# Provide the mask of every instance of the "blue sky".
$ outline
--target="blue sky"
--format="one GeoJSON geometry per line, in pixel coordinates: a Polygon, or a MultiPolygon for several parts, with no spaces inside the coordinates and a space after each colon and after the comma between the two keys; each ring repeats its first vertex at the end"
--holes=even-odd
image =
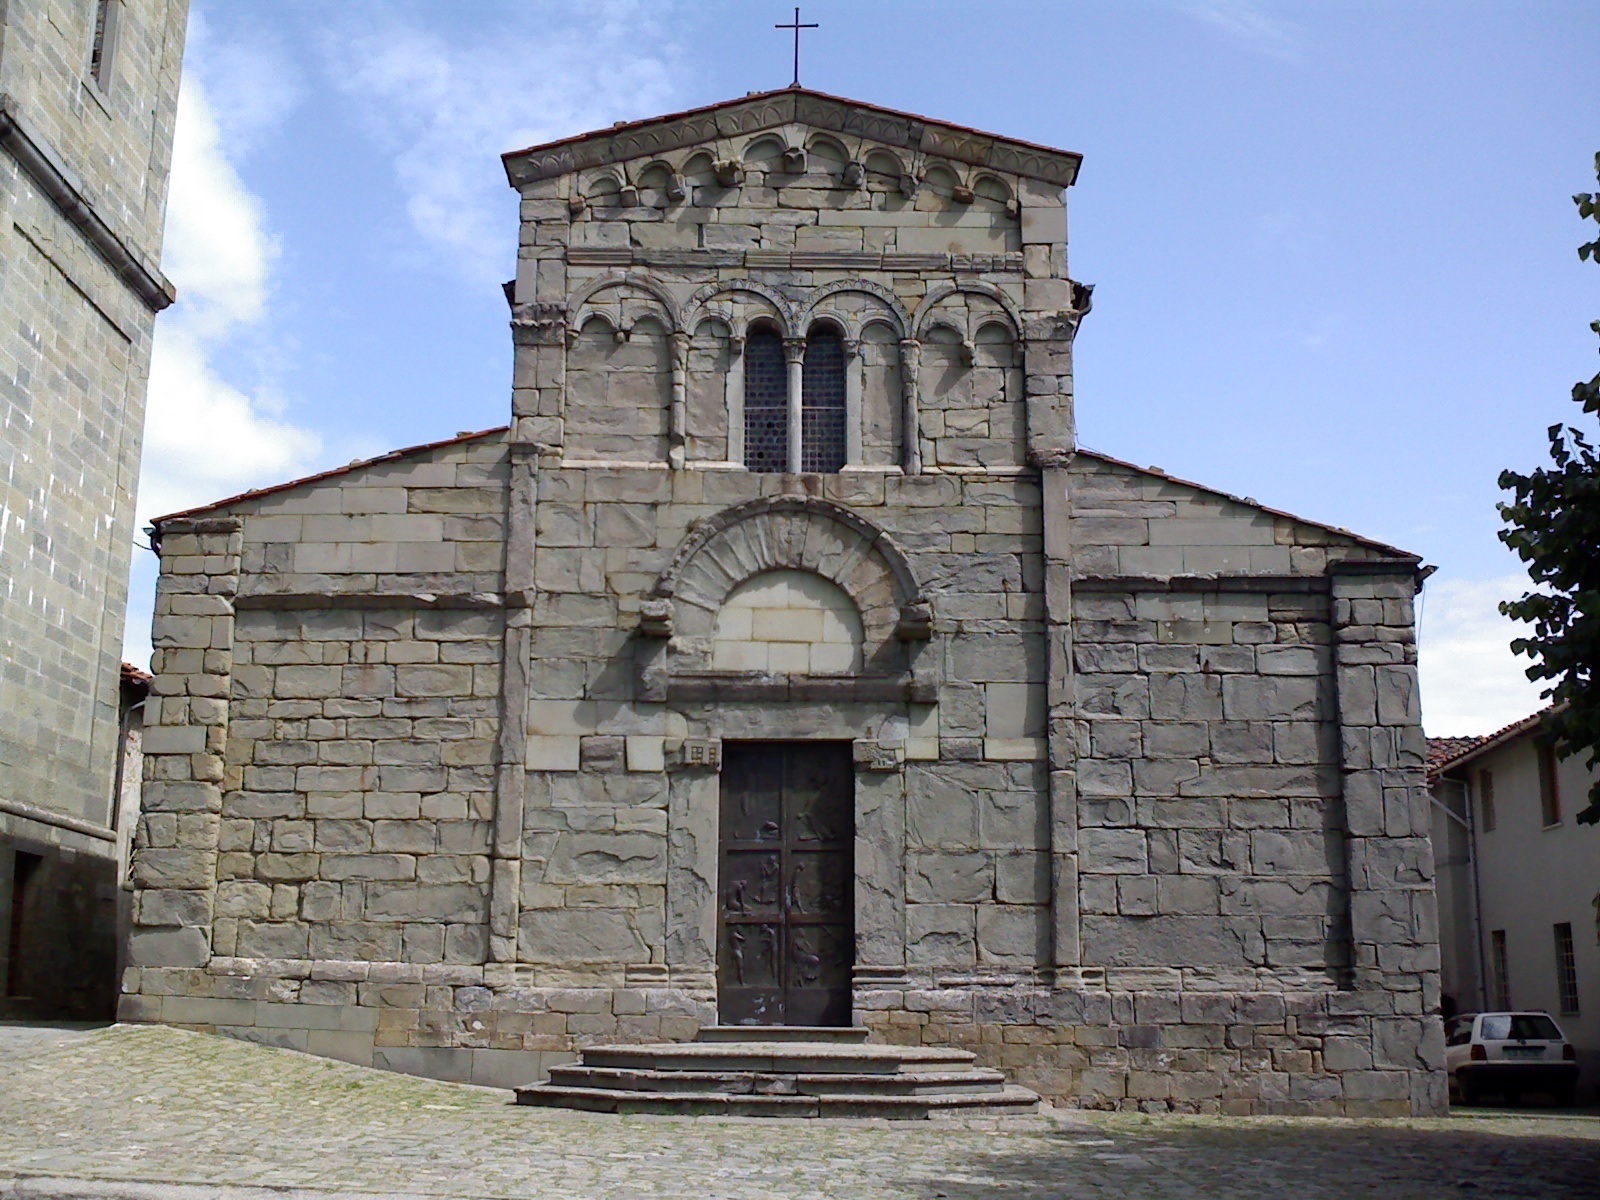
{"type": "MultiPolygon", "coordinates": [[[[1584,230],[1568,197],[1594,187],[1593,55],[1600,46],[1600,6],[1581,3],[1272,3],[1249,0],[1128,0],[1118,3],[816,2],[806,6],[802,81],[819,89],[1083,152],[1085,167],[1069,197],[1071,274],[1096,285],[1095,308],[1076,342],[1079,433],[1084,445],[1414,549],[1439,568],[1423,599],[1424,720],[1430,734],[1486,732],[1537,707],[1493,604],[1518,589],[1519,564],[1495,539],[1498,470],[1542,462],[1546,425],[1575,415],[1570,384],[1593,373],[1600,273],[1575,257],[1584,230]]],[[[497,154],[531,143],[789,83],[788,7],[760,0],[354,2],[336,6],[293,0],[196,0],[185,70],[165,261],[182,297],[159,326],[140,510],[142,518],[393,448],[504,422],[509,404],[510,344],[499,282],[513,274],[516,208],[497,154]]],[[[127,655],[146,658],[154,556],[136,550],[127,655]]]]}

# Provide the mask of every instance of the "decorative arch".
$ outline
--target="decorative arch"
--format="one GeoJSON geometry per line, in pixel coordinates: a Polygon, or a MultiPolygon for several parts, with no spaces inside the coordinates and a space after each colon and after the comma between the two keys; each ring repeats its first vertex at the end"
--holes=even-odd
{"type": "MultiPolygon", "coordinates": [[[[696,290],[683,305],[681,312],[684,325],[691,328],[699,321],[713,301],[720,297],[742,292],[762,298],[770,310],[761,314],[773,318],[783,337],[792,337],[800,324],[794,308],[776,289],[753,279],[742,278],[710,282],[696,290]]],[[[728,313],[731,322],[733,309],[726,305],[718,305],[714,311],[728,313]]],[[[736,329],[736,333],[743,335],[744,329],[736,329]]]]}
{"type": "MultiPolygon", "coordinates": [[[[915,337],[921,338],[928,327],[935,323],[933,317],[935,310],[940,303],[959,293],[982,295],[996,302],[1010,322],[1012,337],[1020,340],[1022,325],[1021,315],[1012,302],[998,286],[980,280],[945,281],[932,286],[914,313],[911,324],[915,337]]],[[[986,316],[983,323],[989,323],[994,319],[986,316]]]]}
{"type": "Polygon", "coordinates": [[[779,569],[813,573],[839,587],[853,601],[862,619],[864,673],[883,674],[901,667],[904,655],[899,642],[924,640],[930,631],[927,603],[904,553],[884,530],[847,508],[814,496],[779,496],[758,499],[727,509],[694,525],[656,582],[651,603],[668,610],[675,667],[693,672],[707,667],[719,611],[735,588],[758,574],[779,569]]]}
{"type": "MultiPolygon", "coordinates": [[[[635,288],[649,296],[640,315],[653,315],[660,320],[669,334],[682,330],[678,307],[669,290],[651,275],[637,272],[611,272],[596,278],[573,294],[569,303],[570,316],[568,326],[570,330],[578,331],[591,316],[600,315],[623,333],[631,322],[626,317],[619,322],[600,311],[597,296],[610,289],[635,288]],[[657,303],[660,311],[653,311],[657,303]]],[[[619,296],[618,302],[639,301],[639,297],[619,296]]]]}
{"type": "Polygon", "coordinates": [[[789,147],[783,139],[774,133],[764,133],[753,138],[745,145],[740,155],[740,161],[746,165],[755,166],[781,161],[789,147]]]}
{"type": "Polygon", "coordinates": [[[994,201],[1004,205],[1013,199],[1013,192],[1005,180],[994,174],[985,172],[975,176],[972,186],[975,196],[994,201]]]}
{"type": "MultiPolygon", "coordinates": [[[[896,323],[898,335],[903,337],[912,324],[911,318],[904,306],[891,290],[871,280],[857,278],[835,281],[816,290],[808,299],[797,322],[798,329],[808,327],[813,317],[821,312],[836,307],[827,303],[834,297],[853,292],[871,296],[879,302],[896,323]]],[[[847,336],[858,337],[861,326],[876,318],[877,314],[867,314],[854,321],[847,336]]]]}
{"type": "Polygon", "coordinates": [[[623,180],[619,171],[603,170],[592,175],[583,186],[581,195],[592,201],[607,196],[618,196],[623,185],[623,180]]]}

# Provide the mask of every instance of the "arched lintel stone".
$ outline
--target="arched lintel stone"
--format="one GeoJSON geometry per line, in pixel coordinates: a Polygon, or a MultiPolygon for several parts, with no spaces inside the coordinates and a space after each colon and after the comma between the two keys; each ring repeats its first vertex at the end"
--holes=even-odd
{"type": "Polygon", "coordinates": [[[714,615],[732,589],[762,571],[781,569],[809,570],[839,585],[855,602],[863,617],[869,656],[896,636],[903,612],[927,604],[904,553],[884,530],[846,507],[815,497],[790,495],[756,499],[715,514],[694,525],[656,582],[652,595],[662,599],[681,598],[673,633],[688,642],[708,636],[714,615]]]}

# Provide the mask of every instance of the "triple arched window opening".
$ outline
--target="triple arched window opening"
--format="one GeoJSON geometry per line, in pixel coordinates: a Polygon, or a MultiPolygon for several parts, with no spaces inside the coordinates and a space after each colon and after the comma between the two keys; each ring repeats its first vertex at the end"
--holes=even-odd
{"type": "Polygon", "coordinates": [[[846,352],[843,337],[833,325],[815,324],[805,339],[798,372],[792,370],[781,335],[773,326],[759,325],[749,330],[745,350],[744,379],[745,465],[750,471],[837,473],[847,464],[846,352]],[[798,403],[790,403],[796,381],[799,386],[798,403]]]}

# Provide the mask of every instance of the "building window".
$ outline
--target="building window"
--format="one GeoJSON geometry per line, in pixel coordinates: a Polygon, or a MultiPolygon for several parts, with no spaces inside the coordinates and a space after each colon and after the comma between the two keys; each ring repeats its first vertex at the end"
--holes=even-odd
{"type": "Polygon", "coordinates": [[[752,329],[748,337],[744,357],[745,466],[752,472],[782,472],[788,470],[788,425],[787,372],[781,336],[771,328],[752,329]]]}
{"type": "Polygon", "coordinates": [[[1553,926],[1560,1012],[1565,1015],[1576,1015],[1580,1012],[1573,932],[1571,923],[1558,923],[1553,926]]]}
{"type": "Polygon", "coordinates": [[[1538,757],[1539,787],[1543,823],[1546,827],[1560,824],[1562,820],[1556,753],[1554,743],[1549,739],[1541,738],[1534,743],[1538,757]]]}
{"type": "Polygon", "coordinates": [[[846,464],[846,359],[842,337],[833,327],[819,326],[808,336],[803,363],[802,406],[802,472],[836,473],[846,464]]]}
{"type": "Polygon", "coordinates": [[[93,30],[90,50],[89,73],[94,83],[104,90],[109,90],[118,31],[120,0],[95,0],[93,30]]]}
{"type": "Polygon", "coordinates": [[[776,330],[763,326],[751,331],[746,342],[744,369],[745,425],[745,464],[751,471],[784,472],[793,469],[810,473],[837,473],[847,462],[846,352],[841,334],[830,326],[818,325],[807,339],[799,363],[799,396],[791,394],[791,367],[785,356],[785,345],[776,330]],[[800,441],[796,463],[790,457],[791,416],[797,420],[800,441]]]}
{"type": "Polygon", "coordinates": [[[1496,930],[1491,932],[1490,938],[1491,960],[1490,964],[1492,993],[1490,999],[1492,1007],[1502,1010],[1510,1010],[1511,1002],[1506,934],[1504,930],[1496,930]]]}
{"type": "Polygon", "coordinates": [[[1481,830],[1487,833],[1495,830],[1497,822],[1494,791],[1494,776],[1491,770],[1485,769],[1477,773],[1481,830]]]}

